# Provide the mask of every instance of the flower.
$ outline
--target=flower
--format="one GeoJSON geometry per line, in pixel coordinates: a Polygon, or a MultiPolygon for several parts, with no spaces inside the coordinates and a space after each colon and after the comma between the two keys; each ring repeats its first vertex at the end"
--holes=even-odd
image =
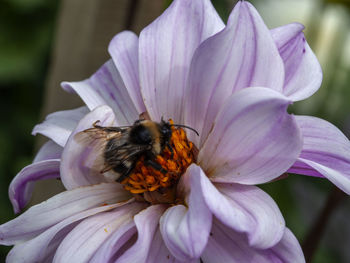
{"type": "Polygon", "coordinates": [[[49,178],[60,178],[66,190],[44,202],[30,208],[20,216],[0,226],[0,243],[6,245],[15,245],[7,257],[8,262],[135,262],[257,262],[304,262],[302,251],[296,239],[287,227],[276,204],[267,194],[254,185],[271,181],[288,171],[327,178],[349,194],[349,141],[333,126],[325,121],[311,117],[289,115],[286,110],[290,103],[311,96],[320,86],[322,75],[318,62],[304,38],[302,25],[294,23],[269,31],[252,5],[243,1],[237,4],[225,26],[208,0],[175,0],[162,15],[142,31],[139,37],[128,31],[116,35],[110,43],[109,50],[112,59],[107,62],[89,79],[80,82],[62,83],[63,89],[81,96],[87,107],[54,113],[34,128],[33,134],[41,133],[51,139],[40,150],[33,163],[22,170],[10,184],[9,194],[16,213],[21,211],[29,200],[33,181],[49,178]],[[170,204],[157,197],[162,193],[155,187],[139,194],[128,189],[132,184],[119,184],[92,168],[100,152],[75,140],[75,134],[89,128],[99,119],[101,126],[113,126],[132,125],[144,111],[157,123],[162,117],[195,128],[200,134],[200,138],[189,132],[183,142],[195,144],[199,155],[194,154],[193,162],[171,187],[177,190],[175,197],[181,201],[170,204]],[[155,203],[145,196],[151,193],[155,194],[155,203]]]}

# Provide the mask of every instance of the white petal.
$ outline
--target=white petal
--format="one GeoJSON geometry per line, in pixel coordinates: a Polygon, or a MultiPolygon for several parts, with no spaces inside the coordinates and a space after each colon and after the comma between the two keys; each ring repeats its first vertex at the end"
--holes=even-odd
{"type": "Polygon", "coordinates": [[[69,191],[63,192],[51,198],[44,202],[30,208],[25,212],[16,218],[0,226],[0,244],[9,245],[15,244],[32,238],[44,231],[49,227],[68,217],[80,212],[97,206],[124,201],[130,199],[130,194],[123,189],[119,184],[113,183],[108,184],[101,184],[92,186],[82,187],[69,191]]]}
{"type": "Polygon", "coordinates": [[[284,79],[284,70],[283,63],[276,46],[267,27],[258,13],[250,3],[243,1],[239,1],[232,12],[229,18],[228,23],[225,29],[202,43],[194,55],[191,67],[185,112],[185,124],[189,125],[200,132],[200,140],[194,135],[190,135],[190,139],[194,141],[200,149],[212,128],[212,124],[222,105],[230,95],[237,91],[248,87],[257,86],[266,87],[278,91],[282,91],[284,79]]]}
{"type": "Polygon", "coordinates": [[[135,244],[122,255],[115,263],[119,263],[140,262],[138,263],[147,262],[154,262],[147,259],[153,244],[153,239],[156,232],[158,228],[160,218],[164,211],[166,207],[162,205],[152,205],[135,216],[135,223],[137,228],[138,234],[138,238],[135,244]]]}
{"type": "Polygon", "coordinates": [[[53,159],[60,159],[63,149],[62,147],[52,141],[48,141],[42,146],[36,155],[34,161],[33,159],[33,163],[46,160],[53,159]]]}
{"type": "Polygon", "coordinates": [[[292,23],[271,30],[271,34],[278,48],[284,63],[285,69],[285,81],[283,91],[284,94],[294,101],[305,99],[315,93],[320,87],[322,80],[322,69],[315,55],[306,41],[303,32],[304,26],[298,23],[292,23]]]}
{"type": "Polygon", "coordinates": [[[72,133],[62,154],[61,165],[60,169],[62,182],[67,189],[73,189],[77,187],[101,183],[102,182],[107,182],[104,176],[97,171],[92,169],[97,158],[101,158],[101,151],[93,147],[95,145],[93,140],[90,142],[80,142],[75,140],[75,134],[89,128],[91,128],[93,123],[100,121],[99,125],[104,126],[115,126],[115,116],[112,110],[107,106],[100,106],[85,116],[79,123],[76,128],[72,133]]]}
{"type": "Polygon", "coordinates": [[[39,133],[49,138],[59,145],[64,147],[71,133],[78,123],[83,116],[88,113],[88,109],[85,107],[81,107],[76,109],[56,112],[48,115],[43,123],[36,125],[33,130],[31,134],[35,135],[39,133]]]}
{"type": "Polygon", "coordinates": [[[185,180],[189,183],[188,187],[190,191],[189,195],[187,198],[188,207],[181,205],[174,206],[168,209],[161,218],[160,223],[160,229],[165,243],[170,251],[177,259],[182,261],[189,260],[198,259],[202,253],[206,245],[211,227],[212,219],[212,215],[209,209],[205,203],[205,199],[201,190],[199,182],[200,178],[198,166],[192,165],[186,171],[181,180],[185,180]]]}
{"type": "Polygon", "coordinates": [[[89,79],[78,82],[63,82],[62,87],[66,90],[72,92],[76,92],[83,100],[90,110],[92,110],[101,105],[107,105],[111,107],[115,114],[118,125],[129,125],[139,118],[139,114],[136,109],[122,80],[121,77],[112,60],[109,60],[94,74],[89,79]]]}
{"type": "Polygon", "coordinates": [[[15,177],[12,181],[9,187],[9,197],[12,204],[14,208],[15,213],[19,213],[28,203],[31,197],[35,181],[54,178],[59,178],[60,176],[59,170],[60,164],[60,159],[51,159],[37,162],[27,166],[20,171],[15,177]]]}
{"type": "Polygon", "coordinates": [[[61,236],[61,238],[56,238],[61,235],[58,233],[62,231],[65,232],[65,228],[78,221],[90,216],[113,209],[121,205],[119,204],[115,204],[111,205],[107,205],[94,208],[84,211],[69,217],[58,223],[34,238],[25,242],[17,244],[10,252],[6,261],[15,263],[18,262],[42,262],[48,253],[48,249],[53,247],[55,243],[56,250],[59,244],[56,243],[57,239],[63,240],[64,236],[61,236]]]}
{"type": "Polygon", "coordinates": [[[235,232],[216,221],[214,221],[207,247],[206,248],[202,256],[203,262],[207,263],[228,262],[261,263],[305,263],[303,253],[298,242],[289,229],[285,230],[283,237],[277,245],[269,249],[262,250],[251,247],[243,235],[235,232]]]}
{"type": "Polygon", "coordinates": [[[84,220],[67,235],[61,243],[57,250],[53,261],[54,263],[63,262],[72,262],[79,263],[88,262],[101,245],[116,231],[125,224],[128,224],[136,213],[145,207],[143,203],[134,203],[125,205],[112,211],[101,213],[84,220]]]}
{"type": "MultiPolygon", "coordinates": [[[[220,193],[228,199],[231,203],[231,209],[236,210],[241,210],[250,221],[245,230],[248,235],[249,245],[256,248],[264,249],[269,248],[277,244],[281,239],[284,233],[285,227],[285,221],[278,207],[272,198],[267,194],[256,186],[252,186],[236,184],[217,184],[216,186],[220,193]]],[[[224,223],[229,226],[235,227],[233,218],[229,218],[226,222],[222,221],[224,223]]],[[[212,201],[212,207],[215,208],[215,203],[212,201]]],[[[219,220],[222,218],[216,215],[219,220]]],[[[224,211],[228,215],[228,210],[224,211]]],[[[231,211],[235,214],[238,213],[231,211]]]]}
{"type": "Polygon", "coordinates": [[[146,111],[141,94],[139,79],[138,51],[138,38],[136,34],[130,31],[123,31],[115,36],[112,40],[109,45],[108,50],[112,58],[115,65],[118,70],[127,90],[130,97],[139,114],[146,111]]]}
{"type": "Polygon", "coordinates": [[[301,130],[303,136],[304,142],[302,151],[298,160],[287,172],[315,176],[325,177],[346,193],[350,195],[350,141],[337,127],[326,121],[318,118],[306,116],[296,116],[297,122],[301,130]]]}
{"type": "Polygon", "coordinates": [[[287,114],[286,109],[290,101],[280,93],[266,88],[248,88],[240,91],[231,96],[221,110],[215,121],[214,127],[203,147],[199,153],[198,162],[208,176],[215,182],[233,182],[245,184],[255,184],[267,182],[278,177],[285,172],[295,161],[299,155],[302,145],[302,138],[298,127],[295,121],[294,116],[287,114]]]}
{"type": "Polygon", "coordinates": [[[191,60],[195,50],[201,42],[222,29],[224,25],[209,0],[175,0],[164,13],[141,32],[139,40],[139,54],[141,90],[147,110],[152,120],[159,122],[162,116],[166,119],[171,118],[178,124],[181,120],[183,101],[189,70],[191,60]]]}
{"type": "Polygon", "coordinates": [[[131,242],[130,247],[134,242],[136,233],[136,229],[134,220],[128,221],[118,228],[118,230],[112,233],[110,237],[100,246],[89,262],[90,263],[110,262],[125,252],[127,245],[128,247],[131,242]]]}

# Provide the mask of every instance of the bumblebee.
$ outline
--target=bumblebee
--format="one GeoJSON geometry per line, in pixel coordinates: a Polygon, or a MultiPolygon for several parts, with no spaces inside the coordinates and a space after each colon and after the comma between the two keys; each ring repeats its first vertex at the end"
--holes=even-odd
{"type": "Polygon", "coordinates": [[[183,125],[175,124],[171,124],[162,119],[160,123],[147,120],[136,120],[132,126],[110,127],[103,127],[99,125],[97,120],[93,125],[93,127],[76,134],[75,139],[78,141],[86,140],[88,138],[93,141],[98,141],[100,151],[99,158],[94,165],[100,173],[105,173],[109,171],[114,171],[114,180],[120,183],[131,174],[138,160],[143,157],[145,165],[151,166],[155,169],[165,174],[167,171],[162,166],[155,162],[156,156],[161,154],[167,146],[171,154],[173,151],[170,142],[172,134],[171,126],[182,127],[190,129],[199,135],[193,128],[183,125]]]}

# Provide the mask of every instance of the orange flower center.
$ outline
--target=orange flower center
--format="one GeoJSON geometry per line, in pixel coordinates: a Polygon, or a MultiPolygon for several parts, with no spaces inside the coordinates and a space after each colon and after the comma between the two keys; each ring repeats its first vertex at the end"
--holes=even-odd
{"type": "Polygon", "coordinates": [[[171,203],[175,201],[176,186],[181,176],[186,170],[189,165],[195,162],[194,148],[193,143],[188,140],[185,132],[183,129],[172,126],[172,135],[169,143],[172,149],[171,151],[167,146],[161,154],[157,156],[155,162],[159,164],[164,170],[161,171],[150,166],[144,164],[144,158],[140,158],[133,171],[122,183],[125,189],[136,195],[140,199],[146,200],[151,203],[171,203]]]}

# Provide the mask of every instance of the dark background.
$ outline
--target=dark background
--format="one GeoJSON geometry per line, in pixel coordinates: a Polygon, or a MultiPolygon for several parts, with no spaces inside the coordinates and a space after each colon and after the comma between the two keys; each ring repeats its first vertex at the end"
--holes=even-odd
{"type": "MultiPolygon", "coordinates": [[[[83,1],[77,0],[63,1],[53,0],[0,0],[0,156],[0,223],[6,222],[14,217],[7,193],[11,179],[25,166],[30,164],[41,140],[30,135],[35,124],[42,121],[46,114],[55,110],[72,108],[80,103],[76,100],[68,101],[58,85],[62,80],[78,80],[89,77],[107,57],[107,45],[112,36],[127,27],[138,32],[160,14],[171,1],[167,0],[153,0],[147,4],[142,0],[105,0],[85,2],[86,14],[92,10],[98,10],[87,17],[79,17],[79,12],[73,14],[69,5],[78,5],[83,1]],[[73,37],[79,30],[79,23],[84,24],[84,18],[91,22],[89,36],[84,35],[90,42],[86,41],[82,44],[69,37],[69,32],[73,37]],[[113,12],[123,14],[123,19],[114,22],[113,12]],[[72,31],[74,24],[78,28],[76,32],[72,31]],[[86,52],[79,57],[79,50],[86,52]],[[86,61],[78,61],[85,56],[86,61]],[[67,17],[73,19],[68,22],[67,17]]],[[[253,2],[270,28],[296,21],[301,22],[306,25],[305,35],[320,61],[324,72],[324,79],[322,87],[313,97],[305,101],[296,103],[289,109],[294,113],[321,117],[335,124],[349,137],[350,133],[350,30],[349,1],[297,0],[257,0],[253,2]]],[[[312,243],[318,246],[312,262],[350,262],[350,229],[349,225],[350,211],[350,202],[348,197],[338,193],[327,180],[291,175],[286,179],[262,186],[278,203],[288,225],[311,255],[313,250],[306,244],[307,236],[311,237],[312,243]],[[319,219],[324,207],[327,207],[324,221],[319,219]],[[318,234],[309,234],[313,226],[318,234]]],[[[212,0],[225,22],[235,2],[227,0],[212,0]]],[[[0,262],[4,261],[9,248],[0,246],[0,262]]],[[[84,14],[84,8],[80,13],[84,14]]]]}

